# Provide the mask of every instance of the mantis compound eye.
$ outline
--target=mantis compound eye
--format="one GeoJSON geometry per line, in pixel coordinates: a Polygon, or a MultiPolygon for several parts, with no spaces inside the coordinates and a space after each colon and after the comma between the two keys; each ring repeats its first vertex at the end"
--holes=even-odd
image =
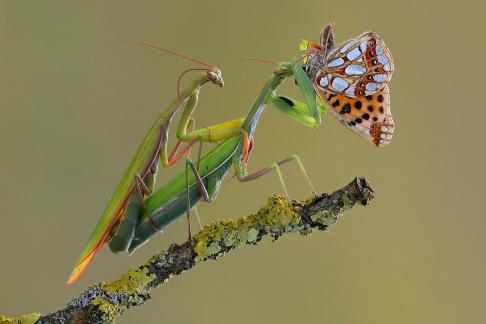
{"type": "Polygon", "coordinates": [[[224,81],[220,70],[216,68],[212,68],[214,69],[208,70],[207,75],[211,82],[220,86],[221,87],[225,86],[224,85],[224,81]]]}

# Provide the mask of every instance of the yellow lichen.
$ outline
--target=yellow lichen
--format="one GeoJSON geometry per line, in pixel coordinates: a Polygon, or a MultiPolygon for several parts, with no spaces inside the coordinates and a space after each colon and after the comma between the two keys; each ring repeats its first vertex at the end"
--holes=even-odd
{"type": "Polygon", "coordinates": [[[259,224],[263,226],[267,232],[271,232],[279,234],[288,231],[293,229],[291,228],[285,229],[289,226],[292,227],[298,225],[301,221],[301,216],[293,208],[290,204],[287,199],[282,196],[278,195],[273,195],[269,200],[266,206],[260,209],[259,214],[263,215],[259,220],[259,224]]]}
{"type": "Polygon", "coordinates": [[[127,273],[123,274],[121,278],[115,281],[108,283],[102,283],[101,288],[109,294],[113,294],[121,292],[137,292],[142,293],[146,292],[146,288],[147,284],[155,278],[155,274],[148,275],[148,268],[144,267],[140,269],[136,268],[131,268],[127,273]]]}
{"type": "Polygon", "coordinates": [[[127,308],[127,307],[123,305],[115,305],[109,301],[105,299],[100,296],[98,296],[90,303],[93,305],[97,305],[100,311],[101,311],[106,315],[102,315],[103,319],[112,319],[117,317],[123,312],[128,309],[127,308]]]}
{"type": "Polygon", "coordinates": [[[36,322],[42,314],[38,313],[31,313],[31,314],[20,316],[22,317],[16,318],[11,318],[4,316],[0,316],[0,324],[32,324],[36,322]]]}
{"type": "Polygon", "coordinates": [[[104,313],[103,319],[111,319],[115,318],[128,309],[127,308],[126,304],[139,303],[144,299],[140,295],[146,295],[149,290],[148,284],[155,278],[154,274],[148,275],[148,268],[145,267],[141,268],[132,268],[118,280],[108,283],[102,283],[101,287],[109,297],[98,296],[91,302],[93,305],[97,305],[100,311],[104,313]],[[110,301],[110,296],[117,296],[120,301],[115,304],[110,301]],[[127,298],[127,303],[122,300],[127,298]]]}
{"type": "Polygon", "coordinates": [[[269,199],[267,205],[260,209],[257,214],[244,217],[235,221],[231,220],[225,220],[207,225],[194,237],[193,246],[196,256],[195,261],[198,262],[206,259],[210,257],[217,257],[222,250],[226,251],[230,249],[236,248],[244,244],[254,242],[258,237],[258,233],[262,230],[275,235],[279,235],[285,232],[295,231],[297,226],[301,221],[300,215],[296,212],[286,198],[282,196],[276,195],[269,199]]]}

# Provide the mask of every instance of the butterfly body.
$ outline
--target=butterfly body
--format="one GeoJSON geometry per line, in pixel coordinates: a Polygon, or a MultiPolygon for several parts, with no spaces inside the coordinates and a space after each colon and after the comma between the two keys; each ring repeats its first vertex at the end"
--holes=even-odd
{"type": "Polygon", "coordinates": [[[305,48],[309,54],[304,68],[312,82],[317,93],[321,100],[326,103],[333,115],[348,128],[378,146],[384,146],[390,142],[394,131],[394,123],[390,109],[390,94],[387,84],[390,80],[394,69],[393,62],[390,52],[380,37],[375,32],[366,32],[346,42],[334,47],[334,38],[332,25],[328,25],[322,30],[321,41],[319,45],[309,41],[305,41],[305,48]]]}

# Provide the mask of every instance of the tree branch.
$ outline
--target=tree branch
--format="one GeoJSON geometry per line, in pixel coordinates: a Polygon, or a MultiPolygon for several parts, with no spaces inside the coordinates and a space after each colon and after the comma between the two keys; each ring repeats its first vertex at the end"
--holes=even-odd
{"type": "Polygon", "coordinates": [[[324,231],[330,225],[336,222],[343,212],[351,208],[357,203],[366,206],[373,197],[373,190],[364,178],[358,177],[341,189],[329,194],[325,194],[302,201],[288,202],[284,197],[277,195],[270,197],[267,204],[261,208],[256,214],[234,220],[221,220],[207,225],[188,242],[181,244],[172,244],[168,250],[155,255],[147,262],[137,268],[132,268],[119,279],[111,282],[102,282],[91,286],[74,299],[63,309],[47,315],[31,314],[18,319],[0,317],[0,323],[20,323],[21,318],[23,323],[87,323],[110,322],[126,312],[129,308],[140,305],[151,298],[151,289],[162,284],[170,278],[194,267],[197,263],[211,259],[215,259],[245,244],[257,245],[264,236],[270,236],[275,240],[286,233],[298,233],[306,236],[317,230],[324,231]]]}

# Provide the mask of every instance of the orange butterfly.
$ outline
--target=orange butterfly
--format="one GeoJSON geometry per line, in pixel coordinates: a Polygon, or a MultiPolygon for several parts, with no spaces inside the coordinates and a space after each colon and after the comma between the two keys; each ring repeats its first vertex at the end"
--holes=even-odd
{"type": "Polygon", "coordinates": [[[394,124],[390,109],[390,94],[387,84],[390,80],[394,69],[392,58],[390,52],[380,37],[375,32],[366,32],[334,48],[334,38],[333,25],[329,25],[322,29],[320,45],[307,41],[301,42],[301,50],[305,50],[307,54],[304,69],[311,80],[320,99],[329,106],[330,110],[337,119],[351,130],[380,147],[388,144],[391,140],[394,129],[394,124]]]}

